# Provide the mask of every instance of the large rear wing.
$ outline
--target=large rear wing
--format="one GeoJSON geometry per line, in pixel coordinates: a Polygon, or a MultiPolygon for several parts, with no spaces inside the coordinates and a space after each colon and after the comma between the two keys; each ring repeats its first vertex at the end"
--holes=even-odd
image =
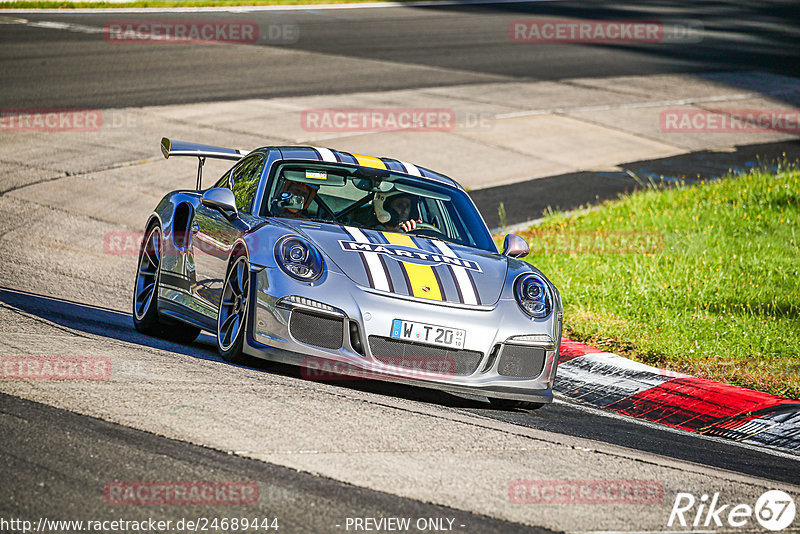
{"type": "Polygon", "coordinates": [[[161,143],[161,152],[167,160],[170,156],[192,156],[198,158],[198,168],[196,189],[201,191],[202,171],[203,165],[206,158],[219,159],[223,159],[237,161],[250,152],[249,151],[205,145],[196,143],[173,140],[163,137],[161,143]]]}

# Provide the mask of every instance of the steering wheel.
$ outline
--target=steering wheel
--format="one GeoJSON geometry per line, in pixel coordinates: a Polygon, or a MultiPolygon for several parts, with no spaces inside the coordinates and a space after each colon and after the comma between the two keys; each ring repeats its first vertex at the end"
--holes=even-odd
{"type": "Polygon", "coordinates": [[[428,223],[422,222],[416,222],[416,225],[412,232],[415,230],[432,230],[441,233],[434,225],[428,223]]]}
{"type": "Polygon", "coordinates": [[[417,222],[416,227],[408,232],[406,233],[413,234],[428,235],[432,233],[437,234],[431,237],[435,237],[438,235],[443,235],[443,233],[436,227],[434,225],[422,222],[417,222]]]}

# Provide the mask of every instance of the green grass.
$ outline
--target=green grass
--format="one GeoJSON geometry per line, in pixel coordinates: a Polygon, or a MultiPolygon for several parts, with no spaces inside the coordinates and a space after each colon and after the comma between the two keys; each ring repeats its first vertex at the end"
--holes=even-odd
{"type": "MultiPolygon", "coordinates": [[[[143,8],[200,7],[223,6],[277,5],[327,4],[342,3],[355,3],[369,1],[390,1],[388,0],[229,0],[225,1],[221,0],[136,0],[129,2],[119,3],[99,2],[64,1],[38,1],[0,2],[0,9],[28,9],[32,8],[41,9],[109,8],[128,8],[132,7],[143,8]]],[[[412,1],[410,0],[391,0],[395,1],[412,1]]]]}
{"type": "Polygon", "coordinates": [[[520,234],[529,241],[533,253],[526,259],[546,273],[562,292],[566,333],[571,338],[609,349],[643,363],[785,396],[800,398],[800,168],[795,164],[782,163],[776,172],[757,171],[692,186],[637,192],[583,213],[552,214],[540,225],[520,234]]]}

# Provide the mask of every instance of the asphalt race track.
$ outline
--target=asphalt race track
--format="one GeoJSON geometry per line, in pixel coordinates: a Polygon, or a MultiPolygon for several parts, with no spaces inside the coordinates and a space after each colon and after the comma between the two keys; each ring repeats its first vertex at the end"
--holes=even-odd
{"type": "MultiPolygon", "coordinates": [[[[296,368],[262,362],[239,368],[219,360],[209,334],[186,346],[143,336],[133,330],[128,305],[135,258],[103,256],[86,243],[116,229],[105,214],[85,214],[81,190],[65,189],[67,209],[9,195],[24,185],[0,189],[0,356],[37,355],[100,356],[110,358],[115,372],[106,383],[32,383],[0,380],[0,428],[4,485],[0,485],[0,517],[79,519],[219,517],[238,515],[279,518],[282,532],[347,532],[348,517],[451,518],[456,532],[664,531],[677,492],[720,493],[731,502],[751,502],[768,488],[798,493],[800,457],[690,434],[611,415],[561,399],[539,411],[497,411],[483,401],[400,385],[361,381],[314,382],[304,379],[296,368]],[[259,502],[245,507],[114,506],[102,498],[105,484],[116,481],[252,481],[259,486],[259,502]],[[515,480],[593,480],[610,478],[656,480],[664,487],[663,499],[654,505],[534,505],[509,502],[509,483],[515,480]]],[[[327,95],[503,81],[750,70],[800,77],[800,11],[790,2],[620,2],[588,3],[555,1],[497,5],[214,13],[214,18],[299,26],[299,41],[284,44],[260,43],[253,47],[108,45],[100,35],[79,28],[103,28],[109,14],[0,14],[0,108],[118,108],[306,95],[327,95]],[[539,16],[701,22],[709,36],[696,46],[627,44],[518,46],[508,41],[508,20],[539,16]]],[[[211,17],[202,13],[119,14],[112,20],[197,20],[211,17]]],[[[563,208],[584,204],[600,194],[574,198],[562,181],[539,182],[564,196],[563,208]]],[[[776,153],[798,151],[796,140],[772,147],[776,153]]],[[[5,162],[2,145],[14,135],[0,131],[0,164],[5,162]]],[[[483,194],[488,197],[514,193],[499,188],[483,194]]],[[[86,157],[104,146],[90,141],[86,157]]],[[[628,185],[602,193],[611,197],[628,185]]],[[[742,162],[753,155],[743,148],[742,162]]]]}
{"type": "MultiPolygon", "coordinates": [[[[509,532],[528,531],[527,527],[337,482],[271,464],[165,438],[142,431],[6,395],[0,393],[0,425],[6,438],[1,458],[10,481],[0,491],[2,516],[44,517],[70,519],[114,517],[121,512],[103,501],[101,488],[111,480],[249,480],[259,484],[260,504],[236,510],[248,516],[278,517],[289,532],[335,532],[347,517],[455,517],[463,532],[509,532]]],[[[411,425],[421,404],[443,421],[456,422],[469,415],[478,423],[492,420],[536,431],[548,440],[591,445],[599,451],[607,448],[642,463],[666,462],[680,479],[688,474],[683,470],[715,473],[725,479],[735,479],[744,474],[783,485],[792,485],[800,472],[800,461],[791,455],[771,453],[715,439],[698,437],[560,402],[535,412],[491,410],[482,402],[400,385],[355,381],[315,383],[304,380],[295,368],[258,361],[252,367],[258,380],[278,380],[294,386],[294,394],[309,395],[316,388],[335,391],[334,397],[357,399],[362,411],[391,405],[405,412],[411,425]]],[[[227,382],[245,369],[218,361],[212,339],[205,335],[189,347],[142,336],[132,329],[128,315],[111,309],[0,288],[3,321],[12,326],[4,341],[6,353],[27,337],[32,345],[67,346],[57,333],[49,341],[41,338],[52,328],[98,347],[105,345],[128,359],[132,353],[122,347],[131,346],[147,352],[159,351],[193,368],[201,362],[231,370],[227,378],[214,378],[220,374],[207,374],[195,387],[206,392],[210,384],[227,382]]],[[[134,510],[127,519],[153,517],[176,520],[186,516],[185,508],[164,506],[134,510]]],[[[196,403],[172,396],[169,408],[172,417],[196,403]]],[[[225,512],[212,506],[191,508],[192,516],[214,516],[225,512]]],[[[126,364],[139,371],[153,361],[130,361],[126,364]]],[[[182,381],[190,375],[167,372],[182,381]]],[[[153,394],[146,385],[140,394],[153,394]]],[[[215,403],[226,397],[214,394],[215,403]]],[[[164,363],[154,365],[165,371],[164,363]]],[[[236,407],[236,399],[226,400],[236,407]]]]}
{"type": "MultiPolygon", "coordinates": [[[[547,529],[533,528],[351,486],[325,478],[312,476],[290,469],[172,440],[43,405],[0,394],[0,427],[6,440],[18,445],[2,453],[6,480],[14,480],[15,493],[5,495],[0,511],[4,517],[24,515],[31,517],[68,517],[97,516],[97,506],[105,506],[104,515],[113,515],[113,508],[100,499],[70,498],[81,495],[87,485],[103,486],[111,477],[117,480],[182,480],[188,477],[199,480],[210,480],[221,477],[225,480],[247,479],[259,483],[260,503],[236,511],[247,517],[278,518],[281,529],[293,532],[323,532],[345,524],[347,516],[364,517],[389,516],[446,517],[474,532],[517,532],[546,533],[547,529]],[[31,427],[49,428],[47,439],[43,440],[29,432],[31,427]]],[[[186,515],[179,507],[164,506],[141,516],[177,521],[186,515]]],[[[213,517],[217,512],[210,507],[192,507],[192,517],[213,517]]]]}
{"type": "MultiPolygon", "coordinates": [[[[522,410],[505,412],[489,409],[485,403],[430,390],[425,390],[397,384],[345,380],[336,385],[356,393],[361,391],[383,396],[427,402],[440,406],[445,410],[456,410],[536,429],[585,438],[699,464],[764,477],[775,481],[791,483],[796,481],[800,470],[800,460],[785,454],[766,454],[756,449],[733,444],[727,441],[670,430],[658,425],[647,425],[624,417],[608,415],[598,410],[576,406],[561,402],[534,412],[522,410]]],[[[131,329],[129,317],[124,313],[7,289],[0,289],[0,303],[25,313],[51,322],[68,329],[106,338],[175,351],[176,344],[146,337],[131,329]]],[[[194,358],[217,361],[216,348],[207,335],[189,347],[182,347],[177,352],[194,358]]],[[[301,373],[294,367],[253,361],[253,367],[268,373],[274,373],[300,380],[301,373]]]]}
{"type": "MultiPolygon", "coordinates": [[[[270,54],[238,49],[233,53],[226,47],[198,49],[192,46],[127,45],[107,46],[100,35],[7,23],[0,34],[0,71],[3,77],[2,105],[31,108],[63,106],[103,108],[266,97],[358,92],[519,79],[534,80],[689,72],[765,70],[791,76],[800,73],[797,51],[800,46],[800,13],[790,1],[764,4],[760,2],[579,2],[560,2],[437,7],[403,9],[319,10],[214,14],[214,20],[250,20],[267,29],[271,25],[298,25],[298,41],[272,47],[270,54]],[[531,47],[509,42],[508,20],[538,17],[653,20],[682,24],[699,22],[708,33],[702,41],[688,48],[684,43],[666,44],[589,45],[553,44],[531,47]]],[[[168,20],[208,20],[208,14],[179,13],[146,15],[138,14],[19,15],[32,21],[64,22],[101,28],[110,21],[159,19],[168,20]]]]}

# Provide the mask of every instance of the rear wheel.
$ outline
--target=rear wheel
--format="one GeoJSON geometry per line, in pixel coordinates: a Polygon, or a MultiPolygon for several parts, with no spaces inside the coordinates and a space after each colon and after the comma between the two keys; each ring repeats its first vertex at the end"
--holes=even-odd
{"type": "Polygon", "coordinates": [[[249,359],[243,352],[249,296],[249,262],[246,255],[241,254],[234,257],[232,261],[223,287],[218,314],[217,331],[218,350],[222,358],[226,361],[239,364],[244,363],[249,359]]]}
{"type": "Polygon", "coordinates": [[[519,409],[530,410],[535,410],[544,406],[544,404],[532,402],[498,398],[488,398],[492,406],[498,409],[507,410],[519,409]]]}
{"type": "Polygon", "coordinates": [[[174,321],[166,321],[158,314],[158,290],[161,270],[162,240],[161,228],[157,225],[153,225],[148,231],[140,249],[137,274],[134,287],[133,306],[132,312],[134,325],[137,330],[147,335],[156,336],[183,343],[191,342],[199,335],[200,329],[194,326],[174,321]]]}
{"type": "Polygon", "coordinates": [[[138,331],[148,335],[158,335],[160,331],[160,325],[157,308],[157,289],[160,272],[161,252],[161,232],[159,226],[153,226],[147,233],[142,243],[139,254],[138,269],[135,281],[133,303],[133,314],[134,326],[138,331]]]}

